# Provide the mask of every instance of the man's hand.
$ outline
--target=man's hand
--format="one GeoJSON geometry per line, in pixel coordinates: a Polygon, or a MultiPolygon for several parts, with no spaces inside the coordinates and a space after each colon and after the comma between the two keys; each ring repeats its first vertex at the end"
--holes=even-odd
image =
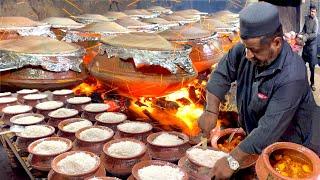
{"type": "Polygon", "coordinates": [[[230,179],[234,172],[229,166],[229,164],[227,160],[227,157],[224,157],[220,159],[215,163],[215,165],[212,170],[212,178],[213,176],[215,180],[221,180],[230,179]]]}
{"type": "Polygon", "coordinates": [[[218,114],[213,113],[206,111],[204,111],[202,115],[200,117],[198,121],[198,124],[202,131],[204,135],[208,138],[209,138],[210,132],[216,125],[217,120],[218,118],[218,114]]]}

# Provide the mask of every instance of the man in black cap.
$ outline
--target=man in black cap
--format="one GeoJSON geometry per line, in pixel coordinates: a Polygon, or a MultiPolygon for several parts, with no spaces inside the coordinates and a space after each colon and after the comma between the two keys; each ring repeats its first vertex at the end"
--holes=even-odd
{"type": "Polygon", "coordinates": [[[303,49],[302,57],[305,62],[308,62],[310,71],[310,81],[312,90],[315,91],[316,89],[314,85],[314,81],[315,65],[318,64],[317,53],[317,41],[318,27],[317,10],[315,6],[311,4],[310,9],[310,13],[309,15],[305,17],[305,23],[302,32],[298,35],[304,39],[305,45],[303,49]]]}
{"type": "Polygon", "coordinates": [[[228,179],[243,163],[254,155],[260,154],[265,147],[277,141],[287,141],[301,144],[319,153],[320,149],[318,136],[320,128],[319,121],[312,117],[316,106],[307,78],[306,67],[302,59],[295,53],[291,49],[288,43],[283,40],[283,33],[278,11],[275,6],[265,2],[257,2],[243,9],[240,13],[240,34],[242,42],[234,46],[222,59],[219,63],[217,69],[212,73],[207,86],[207,103],[205,111],[199,119],[199,125],[206,136],[215,126],[218,115],[220,102],[224,100],[224,96],[229,91],[231,82],[237,82],[237,106],[240,119],[239,124],[246,131],[248,135],[228,156],[218,160],[214,167],[212,172],[216,179],[228,179]]]}

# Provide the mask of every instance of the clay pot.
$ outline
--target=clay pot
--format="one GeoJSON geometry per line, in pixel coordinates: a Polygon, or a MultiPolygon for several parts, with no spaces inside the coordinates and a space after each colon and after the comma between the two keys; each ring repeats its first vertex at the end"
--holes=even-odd
{"type": "Polygon", "coordinates": [[[48,114],[52,111],[56,110],[62,107],[63,107],[64,103],[63,105],[63,102],[58,101],[56,102],[61,103],[60,105],[52,108],[47,108],[39,107],[39,105],[38,103],[35,107],[36,111],[36,113],[41,114],[45,117],[46,120],[50,119],[49,118],[48,114]]]}
{"type": "Polygon", "coordinates": [[[63,90],[55,90],[57,91],[53,91],[52,94],[52,99],[56,101],[60,101],[66,104],[66,100],[70,98],[74,97],[74,94],[72,90],[65,90],[65,92],[60,92],[63,90]]]}
{"type": "Polygon", "coordinates": [[[33,96],[34,95],[29,95],[23,96],[23,100],[24,104],[28,105],[34,108],[35,111],[35,106],[40,103],[47,101],[48,101],[48,95],[43,93],[39,94],[37,94],[37,97],[30,97],[29,99],[29,96],[33,96]]]}
{"type": "Polygon", "coordinates": [[[166,161],[174,162],[178,160],[185,155],[186,149],[190,148],[189,141],[189,137],[186,135],[181,133],[175,132],[157,132],[159,133],[154,133],[149,135],[147,138],[148,145],[150,156],[154,159],[166,161]],[[180,144],[174,145],[157,145],[153,143],[154,138],[164,133],[166,133],[177,136],[184,141],[180,144]]]}
{"type": "Polygon", "coordinates": [[[74,114],[70,114],[69,116],[61,117],[54,117],[52,113],[50,113],[52,112],[48,113],[48,117],[49,117],[47,124],[48,122],[48,125],[50,125],[56,128],[58,128],[59,123],[66,119],[73,118],[74,118],[78,117],[78,113],[80,112],[76,111],[75,112],[74,114]]]}
{"type": "Polygon", "coordinates": [[[121,180],[119,178],[113,177],[95,177],[93,178],[89,178],[85,180],[121,180]]]}
{"type": "MultiPolygon", "coordinates": [[[[91,102],[91,98],[90,97],[90,101],[88,97],[88,100],[84,102],[79,103],[77,102],[78,103],[73,103],[72,101],[72,104],[69,100],[71,99],[67,99],[67,103],[66,107],[71,109],[75,109],[79,111],[80,114],[83,110],[82,107],[83,106],[89,104],[91,102]]],[[[75,96],[74,98],[76,98],[75,96]]]]}
{"type": "MultiPolygon", "coordinates": [[[[69,118],[71,119],[67,119],[62,121],[58,124],[58,128],[59,130],[57,134],[59,137],[63,137],[72,140],[70,141],[74,141],[76,137],[75,138],[75,133],[77,132],[73,132],[67,131],[63,129],[64,127],[65,126],[72,123],[82,121],[87,119],[77,118],[69,118]]],[[[92,123],[89,121],[91,124],[92,127],[92,123]]]]}
{"type": "Polygon", "coordinates": [[[97,154],[99,157],[102,152],[104,144],[111,140],[114,134],[113,130],[109,128],[101,126],[93,126],[89,127],[83,128],[77,131],[75,135],[76,137],[76,138],[73,143],[73,149],[75,150],[79,150],[91,152],[97,154]],[[91,128],[97,128],[102,129],[108,131],[112,134],[111,136],[105,139],[96,141],[92,141],[84,140],[80,138],[80,133],[86,130],[91,128]]]}
{"type": "Polygon", "coordinates": [[[9,96],[11,95],[7,96],[0,97],[0,115],[2,110],[2,109],[7,106],[10,106],[18,104],[17,98],[15,97],[11,97],[9,96]]]}
{"type": "MultiPolygon", "coordinates": [[[[115,132],[117,131],[117,125],[118,125],[124,122],[127,118],[127,117],[122,120],[123,121],[115,122],[104,122],[100,120],[100,115],[101,117],[102,113],[99,114],[95,116],[95,121],[96,121],[95,125],[105,126],[110,128],[111,129],[115,132]]],[[[126,115],[122,113],[118,113],[125,116],[126,116],[126,115]]],[[[112,113],[116,113],[118,112],[114,112],[112,113]]]]}
{"type": "Polygon", "coordinates": [[[32,167],[33,168],[42,171],[50,171],[51,169],[51,163],[54,158],[60,154],[71,150],[72,146],[72,142],[68,139],[59,137],[48,137],[50,138],[46,138],[40,139],[31,143],[28,147],[28,151],[30,154],[28,157],[28,162],[32,167]],[[62,141],[66,143],[67,143],[67,149],[58,153],[52,154],[40,154],[34,151],[34,147],[44,141],[62,141]]]}
{"type": "MultiPolygon", "coordinates": [[[[188,174],[189,176],[189,180],[211,180],[211,177],[207,176],[209,175],[201,172],[200,174],[198,171],[198,167],[189,161],[187,157],[185,156],[178,161],[178,166],[185,170],[188,174]]],[[[205,169],[202,169],[203,172],[205,172],[205,169]]]]}
{"type": "MultiPolygon", "coordinates": [[[[189,178],[188,174],[183,169],[176,165],[168,162],[156,160],[151,160],[147,161],[143,161],[139,163],[136,164],[132,169],[132,174],[135,180],[141,180],[138,173],[139,169],[141,169],[145,167],[153,165],[164,166],[164,165],[173,167],[174,168],[179,168],[182,173],[183,171],[184,176],[181,178],[184,180],[188,180],[189,178]]],[[[157,172],[158,174],[163,173],[161,172],[157,172]]]]}
{"type": "MultiPolygon", "coordinates": [[[[101,162],[98,156],[90,152],[82,151],[69,151],[71,152],[66,152],[62,154],[59,155],[52,160],[51,166],[53,171],[55,171],[52,173],[57,173],[53,176],[51,172],[51,177],[49,178],[48,179],[56,180],[57,179],[64,179],[69,180],[83,179],[95,176],[95,175],[100,174],[101,176],[101,171],[99,174],[100,168],[100,166],[101,162]],[[88,172],[76,174],[67,174],[63,172],[59,169],[57,165],[59,162],[60,161],[68,156],[79,152],[83,152],[90,155],[90,156],[95,158],[97,162],[93,169],[88,172]]],[[[49,175],[47,176],[49,177],[49,175]]]]}
{"type": "Polygon", "coordinates": [[[25,102],[24,101],[23,97],[26,95],[31,94],[35,94],[39,93],[39,90],[37,89],[22,89],[24,90],[17,91],[17,97],[19,102],[21,103],[25,102]]]}
{"type": "MultiPolygon", "coordinates": [[[[119,138],[131,138],[136,139],[145,143],[147,142],[147,138],[152,132],[152,125],[149,126],[151,126],[150,129],[147,130],[142,132],[137,133],[129,132],[124,131],[119,129],[120,124],[121,125],[120,123],[117,127],[119,138]]],[[[128,122],[123,122],[126,123],[128,122]]],[[[129,121],[128,123],[130,123],[129,121]]]]}
{"type": "MultiPolygon", "coordinates": [[[[6,108],[3,108],[2,111],[1,121],[3,121],[5,125],[11,125],[10,120],[13,116],[26,113],[31,113],[32,111],[32,107],[30,106],[24,105],[27,107],[25,111],[21,112],[23,111],[18,112],[20,111],[14,112],[10,112],[6,111],[6,108]]],[[[8,105],[7,107],[9,107],[8,105]]]]}
{"type": "Polygon", "coordinates": [[[16,133],[17,137],[16,143],[18,147],[21,151],[19,151],[23,153],[28,151],[27,150],[27,149],[30,144],[35,141],[42,138],[53,136],[55,131],[54,127],[46,125],[41,125],[44,126],[45,126],[51,129],[51,132],[48,134],[43,136],[35,137],[26,137],[24,136],[20,133],[16,133]]]}
{"type": "Polygon", "coordinates": [[[147,152],[147,148],[143,142],[133,139],[128,138],[124,138],[122,139],[113,140],[107,143],[103,146],[103,153],[101,156],[102,161],[107,171],[112,174],[118,176],[125,176],[131,174],[132,167],[137,163],[144,160],[148,160],[151,159],[148,154],[147,152]],[[114,157],[108,153],[108,149],[112,144],[117,143],[122,141],[131,141],[137,143],[139,143],[143,148],[143,150],[137,155],[132,157],[124,158],[114,157]]]}
{"type": "Polygon", "coordinates": [[[81,117],[89,120],[93,122],[95,122],[95,116],[99,114],[107,111],[110,107],[110,106],[106,104],[105,103],[106,107],[105,109],[97,110],[89,110],[85,108],[89,105],[91,104],[86,104],[88,105],[83,105],[82,108],[83,113],[82,113],[81,117]]]}
{"type": "Polygon", "coordinates": [[[264,149],[258,159],[255,167],[257,175],[259,179],[274,179],[276,180],[281,179],[288,180],[293,179],[282,175],[275,170],[273,168],[270,162],[270,156],[274,153],[281,153],[289,155],[299,160],[300,161],[305,163],[311,165],[312,169],[312,172],[310,176],[305,178],[298,178],[301,179],[309,180],[314,179],[319,179],[320,177],[320,168],[319,163],[320,165],[320,160],[318,156],[314,152],[307,148],[301,145],[293,143],[287,142],[278,142],[268,146],[268,147],[264,149]]]}
{"type": "Polygon", "coordinates": [[[10,123],[14,124],[12,125],[26,126],[38,124],[42,124],[44,123],[44,119],[45,119],[43,115],[39,114],[31,113],[26,113],[22,114],[16,115],[10,118],[10,123]],[[15,122],[15,120],[23,117],[27,117],[28,116],[33,116],[41,118],[40,120],[39,118],[39,121],[32,123],[21,123],[15,122]]]}

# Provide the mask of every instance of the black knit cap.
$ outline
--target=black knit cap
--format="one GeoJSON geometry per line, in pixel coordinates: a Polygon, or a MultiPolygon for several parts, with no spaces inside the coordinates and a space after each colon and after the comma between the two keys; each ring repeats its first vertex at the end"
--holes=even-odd
{"type": "Polygon", "coordinates": [[[276,32],[276,31],[279,27],[281,25],[279,17],[279,13],[277,7],[269,3],[263,2],[256,2],[258,3],[253,3],[250,5],[244,8],[240,11],[240,34],[241,38],[245,39],[259,37],[267,35],[270,35],[276,32]]]}

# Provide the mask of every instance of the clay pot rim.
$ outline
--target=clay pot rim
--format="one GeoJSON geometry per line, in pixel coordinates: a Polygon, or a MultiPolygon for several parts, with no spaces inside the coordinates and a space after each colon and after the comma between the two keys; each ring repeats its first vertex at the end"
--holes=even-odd
{"type": "MultiPolygon", "coordinates": [[[[23,106],[28,106],[28,109],[30,109],[24,112],[17,112],[19,113],[15,112],[5,112],[4,109],[5,109],[4,107],[1,111],[3,114],[16,115],[30,112],[32,110],[32,106],[26,105],[21,105],[23,106]]],[[[17,105],[12,105],[15,106],[17,105]]],[[[18,104],[20,105],[22,104],[18,104]]],[[[9,107],[8,105],[7,107],[9,107]]]]}
{"type": "Polygon", "coordinates": [[[75,136],[77,140],[89,143],[98,143],[102,142],[107,141],[113,138],[114,134],[115,134],[113,130],[110,128],[102,126],[94,126],[96,125],[93,126],[85,127],[78,130],[75,134],[75,136]],[[110,134],[112,134],[111,136],[106,138],[106,139],[101,140],[91,141],[84,140],[80,138],[80,133],[85,130],[90,129],[92,128],[97,128],[102,129],[113,133],[110,134]]]}
{"type": "Polygon", "coordinates": [[[99,117],[104,113],[106,112],[101,112],[103,113],[100,113],[95,116],[95,120],[98,122],[105,124],[108,124],[113,125],[120,124],[127,120],[127,115],[123,114],[125,113],[117,112],[111,112],[113,113],[120,114],[125,116],[125,119],[121,121],[117,122],[105,122],[100,120],[99,117]]]}
{"type": "Polygon", "coordinates": [[[17,125],[26,126],[38,124],[44,121],[45,117],[41,114],[35,113],[22,113],[24,114],[19,114],[14,116],[10,118],[10,122],[13,124],[17,125]],[[37,122],[32,123],[28,123],[26,124],[24,123],[17,123],[13,121],[15,120],[22,117],[26,117],[27,116],[34,116],[42,118],[37,122]]]}
{"type": "Polygon", "coordinates": [[[142,142],[138,140],[131,138],[122,138],[118,139],[112,140],[108,142],[105,145],[104,143],[103,149],[103,153],[107,156],[109,156],[115,159],[126,160],[134,159],[144,155],[147,151],[147,149],[146,145],[142,142]],[[124,141],[132,141],[132,142],[140,144],[142,147],[142,151],[138,154],[133,156],[127,157],[115,157],[109,154],[107,150],[111,145],[112,144],[119,143],[117,142],[121,142],[124,141]]]}
{"type": "Polygon", "coordinates": [[[74,96],[76,97],[72,97],[66,100],[67,103],[73,105],[84,105],[91,102],[93,100],[89,97],[85,96],[74,96]],[[72,102],[72,103],[68,101],[72,98],[77,98],[78,97],[83,97],[90,98],[90,101],[89,99],[86,101],[78,103],[80,102],[73,103],[75,102],[72,102]]]}
{"type": "Polygon", "coordinates": [[[150,123],[138,121],[127,121],[129,122],[124,122],[120,124],[117,125],[117,130],[122,133],[125,133],[135,135],[144,134],[149,132],[152,131],[153,127],[150,123]],[[150,127],[148,130],[147,130],[140,132],[136,133],[124,131],[119,129],[118,126],[119,126],[126,123],[133,123],[131,122],[145,123],[151,126],[150,127]]]}
{"type": "Polygon", "coordinates": [[[72,123],[81,121],[85,120],[90,122],[91,124],[92,125],[88,127],[94,126],[93,125],[92,122],[90,120],[82,118],[68,118],[70,119],[66,119],[62,121],[58,124],[58,129],[63,132],[68,133],[74,134],[78,131],[74,132],[72,132],[64,130],[63,127],[67,125],[72,123]]]}
{"type": "Polygon", "coordinates": [[[217,130],[213,135],[211,139],[211,144],[213,148],[213,149],[217,150],[222,151],[222,150],[218,148],[218,143],[219,139],[225,136],[229,135],[234,132],[237,132],[234,134],[240,134],[244,136],[245,138],[246,134],[245,131],[241,128],[226,128],[228,129],[217,130]]]}
{"type": "Polygon", "coordinates": [[[21,98],[23,98],[23,100],[28,101],[30,101],[43,100],[48,98],[48,94],[43,93],[39,93],[37,94],[36,95],[44,96],[44,97],[32,99],[34,98],[31,99],[25,97],[27,96],[30,95],[34,95],[36,94],[27,94],[21,98]]]}
{"type": "Polygon", "coordinates": [[[100,159],[96,154],[86,151],[70,151],[61,154],[57,156],[52,160],[51,165],[53,171],[64,176],[75,177],[83,176],[94,172],[97,171],[101,164],[101,160],[100,159]],[[70,155],[77,153],[80,153],[78,152],[83,152],[90,155],[90,156],[95,158],[97,162],[94,168],[93,167],[90,171],[78,174],[66,174],[61,171],[60,170],[57,165],[59,161],[70,155]]]}
{"type": "Polygon", "coordinates": [[[4,102],[0,102],[0,104],[6,104],[16,102],[18,101],[17,97],[14,97],[10,95],[8,96],[0,96],[0,99],[5,98],[11,98],[11,100],[4,102]]]}
{"type": "Polygon", "coordinates": [[[89,178],[84,180],[93,180],[93,178],[96,178],[94,180],[122,180],[116,177],[101,176],[97,177],[95,177],[89,178]]]}
{"type": "Polygon", "coordinates": [[[107,112],[108,109],[110,109],[110,105],[103,103],[90,103],[88,104],[83,104],[81,107],[84,112],[93,113],[100,113],[107,112]],[[86,105],[87,106],[91,104],[104,104],[108,106],[106,109],[98,111],[90,111],[85,109],[86,105]]]}
{"type": "Polygon", "coordinates": [[[187,144],[189,141],[189,137],[186,135],[182,133],[174,131],[160,131],[162,132],[158,132],[150,134],[147,138],[147,142],[152,145],[155,146],[162,148],[166,148],[175,147],[181,146],[187,144]],[[175,145],[162,145],[154,144],[153,141],[155,138],[162,134],[163,134],[166,133],[177,136],[180,138],[182,138],[183,142],[175,145]]]}
{"type": "MultiPolygon", "coordinates": [[[[75,113],[73,114],[68,115],[70,116],[60,117],[56,117],[52,116],[52,112],[54,111],[48,113],[48,117],[56,119],[68,119],[73,117],[79,114],[79,111],[75,109],[71,109],[74,110],[75,113]]],[[[59,107],[58,109],[60,109],[59,107]]]]}
{"type": "Polygon", "coordinates": [[[301,153],[305,156],[311,161],[313,170],[311,176],[303,179],[308,179],[314,177],[319,177],[320,167],[318,164],[320,161],[320,160],[317,154],[316,154],[311,150],[306,147],[302,146],[302,145],[290,142],[277,142],[275,143],[274,143],[265,148],[260,156],[262,157],[262,160],[266,166],[267,169],[272,173],[278,175],[282,179],[289,180],[293,179],[282,175],[274,170],[270,163],[269,157],[274,151],[282,149],[286,149],[295,151],[299,153],[301,153]]]}
{"type": "Polygon", "coordinates": [[[52,136],[55,132],[55,128],[49,125],[35,125],[38,126],[44,126],[51,129],[51,132],[49,134],[36,137],[30,137],[22,136],[21,133],[16,133],[16,136],[27,139],[40,139],[46,137],[52,136]]]}
{"type": "Polygon", "coordinates": [[[30,144],[27,149],[29,153],[37,156],[47,157],[56,156],[65,152],[67,152],[71,150],[72,148],[72,141],[66,138],[60,137],[46,137],[48,138],[43,138],[35,141],[30,144]],[[54,141],[52,140],[58,141],[62,141],[67,143],[67,149],[63,151],[57,153],[51,154],[42,154],[34,152],[34,147],[41,142],[46,141],[54,141]]]}
{"type": "Polygon", "coordinates": [[[139,169],[141,169],[148,166],[154,165],[158,165],[162,166],[166,165],[170,166],[174,168],[178,168],[184,175],[182,179],[185,180],[189,179],[189,177],[186,171],[182,168],[175,164],[169,162],[157,160],[149,160],[145,161],[142,161],[134,165],[132,169],[132,174],[135,179],[140,180],[142,180],[141,179],[138,174],[139,169]]]}
{"type": "MultiPolygon", "coordinates": [[[[186,152],[186,153],[185,157],[193,164],[199,167],[203,167],[207,168],[212,169],[213,167],[206,166],[202,164],[199,163],[188,155],[187,151],[188,151],[192,149],[196,147],[193,147],[189,148],[186,152]]],[[[217,151],[212,148],[212,147],[208,147],[206,148],[212,150],[217,151]]],[[[221,152],[223,152],[222,150],[221,152]]]]}
{"type": "MultiPolygon", "coordinates": [[[[39,103],[34,107],[38,110],[45,111],[53,111],[63,107],[64,105],[64,103],[60,101],[56,101],[52,100],[52,101],[60,103],[59,107],[57,107],[49,109],[40,108],[37,106],[41,103],[39,103]]],[[[47,102],[49,102],[48,100],[47,102]]]]}

